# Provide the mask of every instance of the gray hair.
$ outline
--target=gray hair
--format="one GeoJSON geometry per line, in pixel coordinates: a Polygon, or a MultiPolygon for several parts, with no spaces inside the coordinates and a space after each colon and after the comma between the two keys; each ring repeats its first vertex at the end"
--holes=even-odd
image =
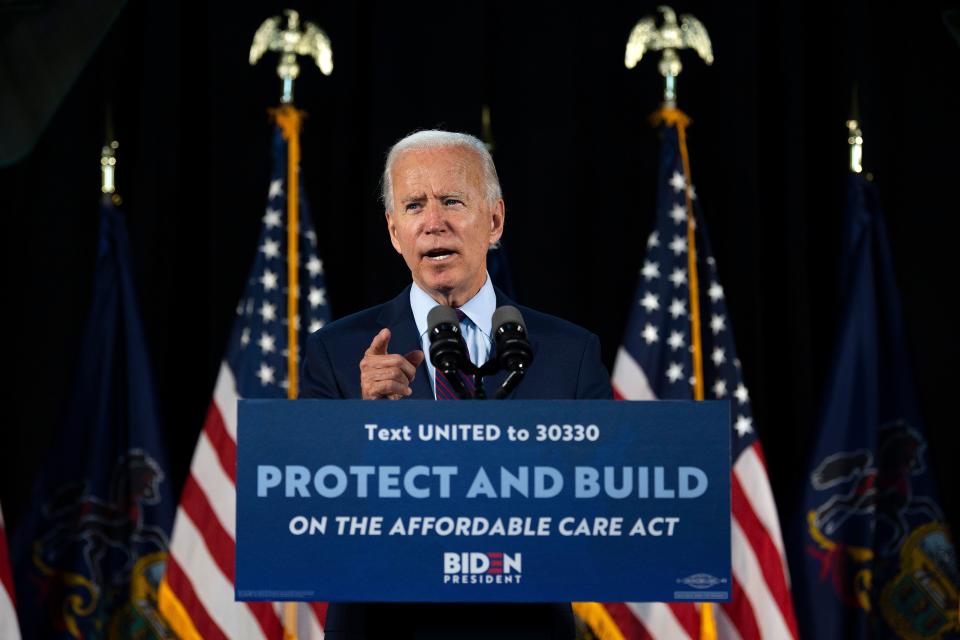
{"type": "Polygon", "coordinates": [[[391,172],[394,163],[401,154],[410,150],[431,149],[454,146],[469,149],[478,155],[481,163],[487,200],[491,205],[502,197],[499,180],[491,154],[484,144],[477,138],[469,134],[439,130],[421,130],[410,134],[400,140],[393,145],[387,155],[382,181],[382,197],[384,205],[388,211],[392,211],[393,203],[393,194],[391,172]]]}

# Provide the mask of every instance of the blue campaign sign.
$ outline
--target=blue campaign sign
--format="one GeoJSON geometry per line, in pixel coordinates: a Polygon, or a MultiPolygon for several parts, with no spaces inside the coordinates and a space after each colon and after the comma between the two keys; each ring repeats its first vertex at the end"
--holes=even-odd
{"type": "Polygon", "coordinates": [[[241,600],[298,600],[410,602],[727,601],[731,592],[730,455],[730,411],[728,402],[522,401],[407,402],[240,400],[239,407],[236,561],[236,597],[241,600]]]}

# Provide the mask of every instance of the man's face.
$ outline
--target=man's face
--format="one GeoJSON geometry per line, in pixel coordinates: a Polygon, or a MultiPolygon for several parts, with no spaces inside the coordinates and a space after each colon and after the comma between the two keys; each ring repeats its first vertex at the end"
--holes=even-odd
{"type": "Polygon", "coordinates": [[[486,258],[488,247],[499,239],[503,231],[504,208],[502,199],[492,204],[487,201],[480,158],[471,150],[456,146],[404,151],[395,161],[391,171],[393,210],[385,215],[392,245],[403,257],[416,283],[437,301],[459,307],[469,300],[483,285],[486,275],[486,258]]]}

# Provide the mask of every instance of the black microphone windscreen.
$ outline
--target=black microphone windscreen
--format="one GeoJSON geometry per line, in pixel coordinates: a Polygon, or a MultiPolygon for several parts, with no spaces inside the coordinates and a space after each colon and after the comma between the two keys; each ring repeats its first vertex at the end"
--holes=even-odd
{"type": "Polygon", "coordinates": [[[452,307],[444,305],[438,305],[429,311],[427,316],[428,330],[432,333],[434,328],[441,324],[448,324],[459,325],[459,321],[456,312],[452,307]]]}
{"type": "Polygon", "coordinates": [[[505,305],[496,309],[492,317],[492,327],[494,334],[503,324],[514,323],[519,324],[526,332],[526,327],[522,315],[518,309],[513,306],[505,305]]]}

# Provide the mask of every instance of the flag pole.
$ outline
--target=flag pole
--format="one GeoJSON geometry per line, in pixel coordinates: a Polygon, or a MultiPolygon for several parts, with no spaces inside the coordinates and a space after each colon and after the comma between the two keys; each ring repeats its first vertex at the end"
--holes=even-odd
{"type": "Polygon", "coordinates": [[[696,225],[693,207],[693,191],[689,159],[686,142],[686,128],[691,122],[690,118],[680,110],[666,104],[650,118],[654,125],[664,124],[677,130],[680,154],[684,173],[687,228],[687,242],[689,285],[689,294],[692,346],[692,357],[694,372],[694,400],[705,400],[704,376],[703,371],[702,326],[700,309],[699,280],[696,244],[696,225]]]}
{"type": "Polygon", "coordinates": [[[119,146],[118,140],[112,139],[112,134],[107,137],[111,140],[102,147],[100,165],[101,163],[101,193],[106,197],[110,198],[114,205],[121,205],[121,200],[120,196],[116,191],[116,151],[119,146]]]}
{"type": "Polygon", "coordinates": [[[299,326],[298,311],[299,285],[299,184],[298,180],[300,155],[299,134],[304,114],[291,104],[285,104],[271,112],[276,124],[280,127],[287,144],[287,258],[288,283],[287,302],[288,337],[287,378],[288,382],[287,395],[289,399],[296,399],[298,395],[298,330],[299,326]]]}
{"type": "MultiPolygon", "coordinates": [[[[285,10],[286,26],[281,28],[283,21],[279,15],[265,20],[257,30],[249,54],[249,63],[254,66],[266,51],[277,51],[281,54],[277,72],[282,81],[281,106],[270,111],[287,144],[287,383],[287,398],[294,399],[298,398],[299,346],[299,226],[299,178],[300,152],[299,135],[305,114],[293,106],[293,87],[300,70],[297,60],[297,55],[308,55],[314,58],[322,73],[329,76],[333,68],[331,43],[327,35],[313,23],[305,22],[301,30],[299,12],[292,10],[285,10]]],[[[297,640],[298,614],[298,602],[285,602],[283,606],[283,627],[285,640],[297,640]]]]}
{"type": "Polygon", "coordinates": [[[854,81],[851,93],[851,99],[850,118],[845,122],[848,129],[848,143],[850,155],[850,171],[857,174],[862,173],[863,143],[862,133],[859,122],[860,118],[859,107],[859,85],[854,81]]]}
{"type": "Polygon", "coordinates": [[[851,172],[859,174],[862,172],[863,136],[857,119],[852,119],[847,121],[848,133],[848,143],[850,150],[850,168],[851,172]]]}
{"type": "MultiPolygon", "coordinates": [[[[630,34],[626,48],[624,62],[628,69],[635,67],[646,51],[662,50],[658,69],[664,80],[664,97],[661,109],[652,116],[653,125],[663,124],[676,128],[684,173],[687,222],[687,246],[693,373],[693,397],[697,402],[705,399],[699,287],[696,246],[696,226],[693,205],[693,191],[685,130],[690,121],[688,116],[676,108],[676,79],[682,70],[682,64],[677,52],[682,49],[694,49],[709,66],[713,62],[712,45],[704,25],[691,14],[682,15],[678,24],[676,13],[668,6],[659,6],[663,21],[658,29],[655,18],[649,15],[637,22],[630,34]]],[[[717,635],[715,616],[712,603],[700,603],[700,640],[716,640],[717,635]]]]}

